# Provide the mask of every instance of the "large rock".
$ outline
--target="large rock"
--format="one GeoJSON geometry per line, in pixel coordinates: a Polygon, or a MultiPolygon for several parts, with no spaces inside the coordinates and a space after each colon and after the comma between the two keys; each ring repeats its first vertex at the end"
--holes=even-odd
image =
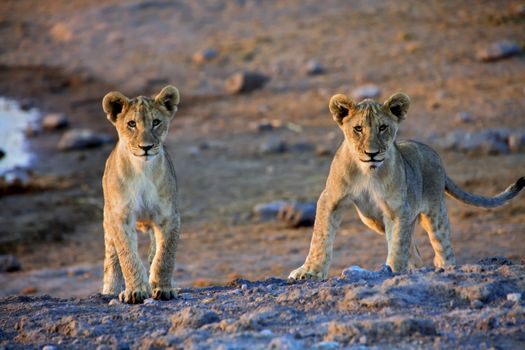
{"type": "Polygon", "coordinates": [[[240,72],[234,74],[227,79],[225,83],[225,88],[228,93],[233,95],[237,94],[248,93],[261,88],[270,80],[269,76],[257,72],[246,71],[240,72]]]}
{"type": "Polygon", "coordinates": [[[114,138],[106,134],[100,134],[88,129],[73,129],[66,132],[61,138],[58,144],[58,148],[63,151],[78,150],[90,148],[98,147],[104,144],[114,142],[114,138]]]}
{"type": "Polygon", "coordinates": [[[278,214],[278,219],[284,222],[288,228],[289,227],[294,228],[308,226],[313,226],[315,221],[316,209],[316,202],[308,202],[304,203],[300,202],[292,202],[282,207],[278,214]]]}
{"type": "Polygon", "coordinates": [[[285,206],[289,203],[281,199],[281,201],[276,201],[268,203],[263,203],[255,205],[252,211],[259,219],[263,221],[272,220],[276,219],[278,214],[284,206],[285,206]]]}
{"type": "Polygon", "coordinates": [[[286,142],[279,137],[275,136],[272,136],[259,145],[258,149],[259,153],[263,155],[270,154],[277,154],[284,153],[288,150],[288,146],[286,142]]]}
{"type": "Polygon", "coordinates": [[[9,254],[5,255],[0,255],[0,272],[12,272],[21,270],[21,264],[19,260],[18,260],[16,256],[9,254]]]}
{"type": "Polygon", "coordinates": [[[462,130],[456,130],[446,135],[444,139],[438,141],[439,145],[447,149],[457,150],[462,152],[476,154],[502,154],[507,153],[510,151],[508,142],[510,134],[510,131],[506,129],[486,129],[469,133],[462,130]]]}
{"type": "Polygon", "coordinates": [[[520,45],[512,41],[505,40],[494,43],[489,46],[478,51],[476,56],[480,60],[484,62],[491,62],[507,58],[513,56],[521,54],[522,51],[520,45]]]}

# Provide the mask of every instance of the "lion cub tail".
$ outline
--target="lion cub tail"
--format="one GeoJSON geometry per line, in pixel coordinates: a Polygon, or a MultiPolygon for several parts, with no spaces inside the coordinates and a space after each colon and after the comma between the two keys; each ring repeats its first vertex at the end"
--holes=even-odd
{"type": "Polygon", "coordinates": [[[493,197],[478,196],[467,192],[462,189],[447,176],[445,184],[445,193],[457,200],[472,206],[487,208],[494,208],[506,204],[508,201],[517,196],[525,185],[525,177],[520,177],[517,181],[502,192],[493,197]]]}

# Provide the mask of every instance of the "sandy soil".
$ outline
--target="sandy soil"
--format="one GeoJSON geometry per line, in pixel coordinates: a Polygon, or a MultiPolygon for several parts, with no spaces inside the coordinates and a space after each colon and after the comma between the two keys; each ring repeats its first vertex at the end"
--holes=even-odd
{"type": "MultiPolygon", "coordinates": [[[[278,223],[261,223],[249,215],[254,204],[281,199],[316,200],[323,187],[332,156],[320,156],[311,150],[261,156],[258,145],[276,135],[290,144],[305,142],[334,151],[343,138],[326,109],[331,94],[346,93],[365,83],[381,87],[380,101],[401,90],[412,97],[412,107],[399,136],[431,143],[454,128],[472,131],[500,126],[525,133],[525,60],[520,56],[485,64],[476,59],[476,51],[504,38],[525,44],[525,18],[516,2],[407,1],[394,6],[388,1],[263,1],[107,1],[102,4],[85,1],[0,1],[0,94],[32,104],[44,112],[64,112],[74,127],[88,127],[99,132],[114,133],[99,105],[103,94],[115,88],[130,96],[155,93],[169,82],[182,91],[182,103],[166,142],[175,163],[181,187],[183,228],[175,275],[178,286],[185,287],[223,283],[239,277],[257,281],[271,276],[282,278],[303,262],[308,250],[311,228],[286,229],[278,223]],[[232,96],[225,93],[224,80],[237,70],[255,70],[272,77],[264,88],[247,95],[232,96]],[[253,125],[266,119],[300,126],[259,133],[253,125]],[[216,49],[219,56],[204,64],[193,63],[192,54],[207,47],[216,49]],[[317,59],[326,69],[325,74],[308,76],[303,69],[309,59],[317,59]],[[464,111],[475,117],[472,123],[458,124],[456,114],[464,111]]],[[[100,265],[103,255],[101,174],[112,145],[83,151],[61,152],[55,147],[63,131],[45,132],[31,139],[31,146],[40,159],[34,166],[35,182],[44,179],[41,190],[0,197],[0,251],[17,255],[24,267],[22,272],[0,275],[0,295],[47,293],[61,298],[90,296],[100,288],[100,265]]],[[[460,264],[471,263],[488,256],[504,256],[517,262],[524,258],[525,204],[522,195],[503,209],[480,210],[449,201],[453,246],[460,264]]],[[[525,174],[525,154],[471,155],[439,150],[450,176],[468,191],[492,196],[525,174]]],[[[332,277],[351,264],[374,269],[385,261],[386,253],[384,238],[368,230],[350,209],[336,240],[332,277]]],[[[432,265],[432,250],[421,229],[416,235],[426,264],[432,265]]],[[[27,299],[29,303],[47,303],[49,299],[27,299]]],[[[80,303],[101,303],[100,298],[80,303]]]]}
{"type": "Polygon", "coordinates": [[[97,349],[161,348],[180,349],[305,349],[370,348],[442,349],[449,348],[476,349],[484,348],[511,349],[521,348],[525,339],[525,309],[523,300],[514,300],[516,293],[525,289],[523,278],[525,265],[512,265],[503,259],[488,259],[483,262],[444,270],[422,269],[406,274],[392,274],[388,269],[372,272],[356,268],[346,271],[343,278],[334,278],[322,283],[310,282],[288,285],[285,280],[272,278],[257,283],[239,279],[234,281],[228,286],[182,289],[175,301],[161,302],[149,298],[143,305],[131,306],[122,304],[110,296],[95,295],[85,299],[58,299],[47,296],[38,297],[14,296],[0,299],[0,312],[10,316],[0,319],[0,345],[10,349],[40,347],[47,344],[56,348],[97,349]]]}

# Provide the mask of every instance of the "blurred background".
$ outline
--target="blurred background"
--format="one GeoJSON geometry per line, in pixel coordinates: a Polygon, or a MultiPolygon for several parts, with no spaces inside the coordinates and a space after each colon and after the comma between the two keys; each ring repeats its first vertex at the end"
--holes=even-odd
{"type": "MultiPolygon", "coordinates": [[[[129,96],[157,94],[166,83],[176,85],[183,98],[166,143],[178,172],[182,209],[182,229],[174,277],[179,286],[206,286],[238,278],[261,279],[272,276],[284,278],[305,260],[311,236],[312,207],[324,186],[331,159],[343,137],[326,109],[330,96],[341,92],[357,100],[372,98],[383,101],[398,90],[409,94],[413,104],[398,136],[428,143],[441,153],[449,175],[464,188],[478,194],[495,195],[525,173],[525,3],[517,1],[262,1],[240,0],[118,1],[58,0],[54,1],[4,0],[0,2],[0,271],[0,295],[44,293],[63,297],[88,295],[100,290],[103,248],[101,176],[117,135],[101,109],[101,99],[109,90],[118,90],[129,96]]],[[[523,194],[504,208],[493,210],[476,209],[449,201],[453,246],[459,263],[473,263],[486,256],[502,256],[519,261],[525,257],[525,198],[523,194]]],[[[355,264],[373,270],[386,260],[386,241],[363,225],[350,207],[336,238],[331,275],[338,275],[343,267],[355,264]]],[[[418,227],[416,236],[426,264],[432,265],[432,252],[428,239],[418,227]]],[[[140,249],[147,251],[145,236],[140,249]]]]}

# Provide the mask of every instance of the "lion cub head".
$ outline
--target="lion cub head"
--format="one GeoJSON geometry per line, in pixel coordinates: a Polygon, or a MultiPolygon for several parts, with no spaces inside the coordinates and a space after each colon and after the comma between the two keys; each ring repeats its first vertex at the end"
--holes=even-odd
{"type": "Polygon", "coordinates": [[[109,92],[103,99],[102,105],[107,117],[116,128],[119,136],[119,142],[134,156],[145,161],[155,158],[162,150],[162,145],[168,132],[171,120],[177,110],[177,106],[180,100],[180,96],[178,90],[172,86],[165,86],[155,98],[150,98],[141,96],[130,99],[117,91],[109,92]]]}
{"type": "Polygon", "coordinates": [[[335,95],[330,99],[329,106],[330,111],[334,119],[344,133],[345,141],[363,170],[369,171],[380,167],[388,156],[387,152],[394,142],[399,124],[406,116],[410,103],[409,97],[403,93],[396,93],[382,104],[376,102],[369,99],[364,100],[356,104],[344,95],[340,94],[335,95]]]}

